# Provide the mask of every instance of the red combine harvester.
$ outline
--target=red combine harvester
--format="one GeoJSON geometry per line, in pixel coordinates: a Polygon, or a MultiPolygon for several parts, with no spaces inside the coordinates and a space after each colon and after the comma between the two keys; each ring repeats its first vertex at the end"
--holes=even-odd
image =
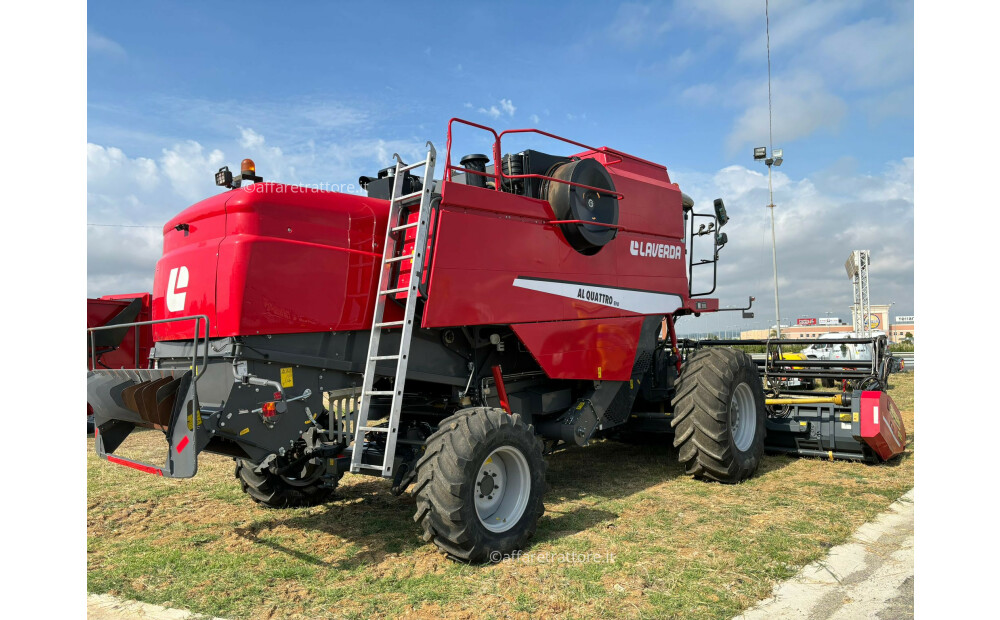
{"type": "MultiPolygon", "coordinates": [[[[87,327],[126,325],[115,329],[103,330],[89,334],[87,355],[88,369],[142,368],[146,366],[153,343],[151,325],[128,326],[133,323],[149,321],[151,317],[151,305],[152,295],[148,293],[110,295],[87,299],[87,327]]],[[[88,418],[88,434],[93,432],[93,413],[92,408],[88,402],[87,412],[88,418]]]]}
{"type": "MultiPolygon", "coordinates": [[[[736,349],[677,339],[674,327],[677,319],[721,310],[713,292],[715,265],[728,236],[718,230],[729,220],[721,198],[711,214],[696,213],[665,167],[609,148],[594,148],[536,130],[495,130],[453,118],[443,180],[434,180],[435,148],[430,144],[425,161],[396,164],[361,180],[367,197],[262,182],[249,159],[236,176],[227,167],[216,173],[216,183],[228,189],[181,212],[164,226],[164,252],[155,269],[152,367],[88,373],[88,399],[95,405],[97,452],[109,461],[167,477],[193,477],[203,451],[234,457],[236,477],[251,498],[270,507],[298,506],[327,501],[345,472],[384,476],[397,494],[412,486],[422,533],[454,559],[479,562],[524,546],[544,510],[545,454],[600,438],[627,438],[641,432],[670,434],[689,475],[734,484],[754,474],[768,445],[778,451],[871,460],[889,458],[905,446],[905,430],[884,390],[893,361],[877,346],[867,375],[850,378],[859,389],[843,393],[780,394],[780,383],[767,379],[782,364],[779,354],[758,362],[736,349]],[[121,455],[124,441],[137,426],[165,433],[165,461],[161,465],[136,462],[121,455]],[[457,122],[490,133],[494,152],[461,157],[461,167],[451,164],[452,128],[457,122]],[[527,132],[561,141],[564,155],[528,150],[503,154],[502,138],[527,132]],[[691,275],[702,266],[714,274],[709,292],[694,292],[691,275]],[[693,244],[700,240],[710,258],[694,260],[693,244]]],[[[779,376],[842,371],[781,368],[779,376]]]]}

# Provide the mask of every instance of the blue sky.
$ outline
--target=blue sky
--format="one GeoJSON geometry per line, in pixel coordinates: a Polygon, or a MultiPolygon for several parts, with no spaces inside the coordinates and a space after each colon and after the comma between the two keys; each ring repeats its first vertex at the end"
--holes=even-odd
{"type": "MultiPolygon", "coordinates": [[[[718,292],[723,305],[737,304],[749,294],[758,296],[757,321],[739,322],[728,315],[690,321],[688,331],[755,326],[773,321],[766,168],[751,161],[752,146],[767,144],[767,75],[763,1],[739,0],[639,4],[575,3],[433,4],[428,11],[404,4],[289,3],[276,12],[270,4],[245,2],[220,8],[206,3],[89,3],[88,8],[88,222],[156,228],[88,227],[88,295],[150,289],[153,265],[160,251],[158,226],[187,205],[214,192],[212,172],[251,155],[266,179],[300,184],[351,183],[387,164],[393,151],[415,158],[428,138],[444,150],[446,120],[455,115],[503,128],[534,126],[590,144],[611,146],[666,165],[673,179],[706,210],[714,197],[724,197],[731,215],[718,292]]],[[[872,302],[896,302],[891,314],[913,313],[913,12],[911,3],[845,1],[812,3],[775,0],[770,4],[774,146],[785,148],[785,162],[774,179],[783,320],[831,313],[847,320],[851,291],[842,264],[852,249],[872,250],[872,302]]],[[[454,155],[483,149],[482,140],[469,132],[455,147],[454,155]]],[[[558,153],[558,145],[532,144],[558,153]]]]}

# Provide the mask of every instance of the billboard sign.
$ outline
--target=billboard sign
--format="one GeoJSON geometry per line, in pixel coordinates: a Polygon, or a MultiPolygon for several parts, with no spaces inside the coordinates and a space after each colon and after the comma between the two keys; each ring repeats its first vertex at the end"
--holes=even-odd
{"type": "Polygon", "coordinates": [[[830,326],[831,325],[839,325],[841,320],[837,317],[825,317],[817,319],[817,324],[820,325],[830,326]]]}
{"type": "Polygon", "coordinates": [[[895,316],[895,322],[897,323],[906,324],[910,324],[914,323],[914,315],[909,315],[907,316],[895,316]]]}
{"type": "Polygon", "coordinates": [[[817,325],[817,318],[798,318],[797,321],[797,325],[802,326],[810,326],[817,325]]]}

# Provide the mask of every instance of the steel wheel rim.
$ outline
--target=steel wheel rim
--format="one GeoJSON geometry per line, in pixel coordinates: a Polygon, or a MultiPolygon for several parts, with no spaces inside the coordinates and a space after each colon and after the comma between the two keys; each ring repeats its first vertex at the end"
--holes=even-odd
{"type": "Polygon", "coordinates": [[[504,532],[514,527],[523,515],[527,506],[531,488],[531,479],[527,460],[521,451],[511,446],[501,446],[493,451],[483,462],[476,477],[473,490],[477,515],[481,524],[488,530],[495,533],[504,532]]]}
{"type": "Polygon", "coordinates": [[[734,391],[730,403],[729,411],[730,419],[730,428],[734,443],[737,449],[742,452],[747,450],[752,443],[756,430],[756,407],[751,389],[746,383],[740,383],[734,391]]]}

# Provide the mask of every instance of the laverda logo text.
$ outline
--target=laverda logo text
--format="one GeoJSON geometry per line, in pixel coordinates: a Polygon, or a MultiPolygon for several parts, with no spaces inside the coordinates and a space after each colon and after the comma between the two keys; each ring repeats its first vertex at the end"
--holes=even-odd
{"type": "Polygon", "coordinates": [[[582,288],[578,288],[577,298],[614,307],[618,307],[618,304],[611,295],[598,291],[582,288]]]}
{"type": "Polygon", "coordinates": [[[630,242],[630,254],[638,256],[643,256],[672,259],[681,259],[682,248],[679,245],[665,244],[660,243],[656,244],[649,242],[643,243],[634,240],[630,242]]]}

